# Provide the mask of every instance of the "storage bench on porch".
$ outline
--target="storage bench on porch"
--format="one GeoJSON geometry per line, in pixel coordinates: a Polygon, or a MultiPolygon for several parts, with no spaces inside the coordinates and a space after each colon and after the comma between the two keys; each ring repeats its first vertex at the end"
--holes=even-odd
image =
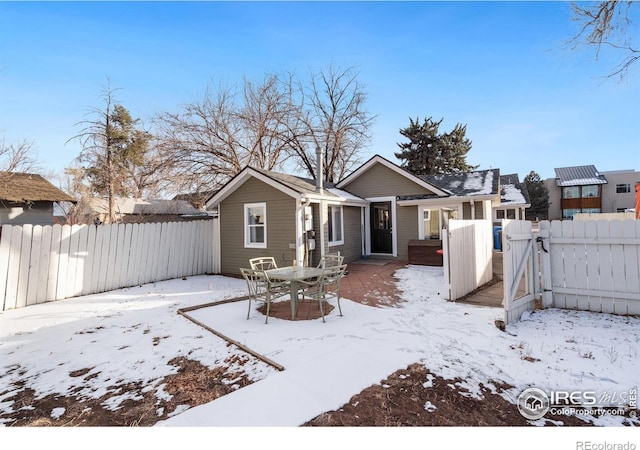
{"type": "Polygon", "coordinates": [[[438,250],[442,249],[442,240],[430,239],[428,240],[410,240],[408,244],[408,263],[410,264],[434,266],[443,266],[443,255],[438,253],[438,250]]]}

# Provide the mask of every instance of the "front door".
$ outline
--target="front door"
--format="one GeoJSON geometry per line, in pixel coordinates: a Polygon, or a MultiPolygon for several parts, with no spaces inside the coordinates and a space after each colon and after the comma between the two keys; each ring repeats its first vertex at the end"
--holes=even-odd
{"type": "Polygon", "coordinates": [[[370,204],[371,218],[371,253],[393,253],[392,236],[392,215],[391,202],[376,202],[370,204]]]}

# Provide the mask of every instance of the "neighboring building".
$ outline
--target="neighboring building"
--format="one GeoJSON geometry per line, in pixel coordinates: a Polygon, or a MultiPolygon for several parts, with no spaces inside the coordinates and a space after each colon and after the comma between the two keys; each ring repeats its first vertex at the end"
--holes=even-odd
{"type": "Polygon", "coordinates": [[[203,192],[198,192],[186,194],[179,194],[174,196],[173,200],[183,200],[188,202],[197,209],[202,210],[205,208],[207,200],[211,198],[217,191],[201,191],[203,192]]]}
{"type": "Polygon", "coordinates": [[[0,172],[0,225],[6,224],[15,225],[31,224],[36,225],[52,225],[54,221],[54,203],[63,202],[69,202],[76,203],[74,199],[56,187],[41,176],[36,174],[12,172],[0,172]]]}
{"type": "Polygon", "coordinates": [[[441,248],[441,232],[451,218],[468,219],[492,219],[492,207],[500,204],[498,169],[430,177],[418,177],[380,156],[376,155],[335,185],[294,176],[246,167],[213,196],[207,203],[207,210],[217,210],[220,223],[221,273],[238,276],[240,267],[246,267],[249,258],[264,256],[275,256],[279,264],[290,265],[294,259],[301,265],[315,265],[323,254],[340,252],[347,263],[369,255],[393,258],[407,259],[411,240],[429,240],[434,249],[441,248]]]}
{"type": "Polygon", "coordinates": [[[600,172],[592,165],[560,168],[555,168],[556,178],[544,180],[545,185],[549,191],[549,220],[570,219],[577,213],[613,213],[622,212],[635,207],[634,184],[640,180],[640,173],[633,170],[624,170],[605,172],[600,172]]]}
{"type": "Polygon", "coordinates": [[[520,183],[518,174],[500,175],[500,205],[493,208],[493,218],[494,222],[499,222],[503,219],[525,220],[525,210],[531,206],[531,203],[528,191],[524,183],[520,183]]]}
{"type": "MultiPolygon", "coordinates": [[[[116,198],[114,204],[115,223],[135,223],[181,221],[186,220],[208,219],[212,218],[209,214],[197,209],[188,202],[183,200],[146,199],[116,198]]],[[[87,215],[82,222],[91,223],[97,220],[103,223],[107,222],[108,212],[108,199],[98,198],[92,198],[87,201],[83,212],[87,215]]]]}

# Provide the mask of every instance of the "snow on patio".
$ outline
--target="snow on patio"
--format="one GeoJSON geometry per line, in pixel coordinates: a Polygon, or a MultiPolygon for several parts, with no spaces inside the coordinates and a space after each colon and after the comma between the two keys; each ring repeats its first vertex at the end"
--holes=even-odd
{"type": "MultiPolygon", "coordinates": [[[[251,379],[259,381],[209,403],[183,412],[157,425],[166,426],[297,426],[325,411],[338,408],[363,389],[414,362],[422,361],[431,372],[449,379],[458,378],[464,380],[459,387],[478,394],[480,383],[491,388],[493,381],[515,386],[507,395],[512,402],[524,388],[584,390],[621,394],[639,386],[640,318],[554,309],[532,313],[502,332],[494,326],[494,319],[501,317],[502,310],[445,301],[442,267],[408,266],[395,272],[404,302],[397,307],[374,308],[343,299],[343,318],[335,308],[323,324],[321,319],[295,322],[273,319],[265,326],[263,316],[255,310],[246,321],[247,302],[236,302],[190,311],[188,315],[285,366],[281,373],[259,361],[243,366],[251,379]]],[[[242,280],[216,276],[203,276],[180,279],[7,311],[0,314],[0,392],[19,378],[40,397],[56,392],[64,396],[79,386],[84,394],[99,397],[115,382],[144,382],[160,396],[164,395],[160,380],[177,369],[166,362],[177,356],[187,356],[212,367],[234,354],[245,353],[177,314],[178,309],[245,294],[246,288],[242,280]],[[90,368],[94,378],[70,377],[70,372],[90,368]]],[[[621,419],[609,415],[595,420],[598,425],[620,425],[621,419]]],[[[6,401],[7,395],[0,397],[0,411],[4,413],[18,407],[6,401]]],[[[116,407],[124,398],[114,395],[111,407],[116,407]]]]}

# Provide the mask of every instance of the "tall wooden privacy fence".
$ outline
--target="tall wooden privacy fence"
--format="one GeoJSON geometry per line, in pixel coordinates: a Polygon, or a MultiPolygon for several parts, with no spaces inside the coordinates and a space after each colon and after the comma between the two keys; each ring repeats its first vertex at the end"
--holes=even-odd
{"type": "Polygon", "coordinates": [[[491,222],[486,220],[450,220],[448,230],[443,230],[444,265],[445,279],[449,281],[449,300],[453,301],[460,298],[492,280],[493,276],[492,260],[493,254],[493,238],[491,222]]]}
{"type": "Polygon", "coordinates": [[[557,221],[540,223],[540,233],[546,253],[541,249],[547,257],[542,259],[542,279],[544,291],[552,293],[552,307],[575,309],[629,315],[640,315],[640,220],[601,220],[597,221],[557,221]]]}
{"type": "Polygon", "coordinates": [[[180,277],[219,272],[217,252],[217,246],[214,239],[217,220],[203,221],[104,225],[2,226],[0,241],[0,302],[3,310],[29,305],[180,277]]]}

